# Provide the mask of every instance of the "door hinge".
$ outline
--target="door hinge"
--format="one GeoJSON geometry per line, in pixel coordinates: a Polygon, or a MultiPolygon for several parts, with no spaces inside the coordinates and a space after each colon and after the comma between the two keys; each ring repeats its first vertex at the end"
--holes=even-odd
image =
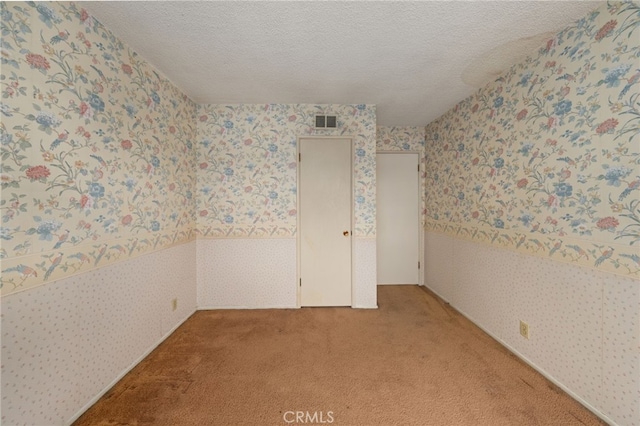
{"type": "Polygon", "coordinates": [[[301,162],[301,153],[299,153],[299,162],[301,162]]]}
{"type": "Polygon", "coordinates": [[[420,165],[418,165],[417,167],[418,173],[420,170],[420,165]]]}
{"type": "Polygon", "coordinates": [[[420,260],[418,263],[418,269],[420,269],[421,265],[420,260]]]}
{"type": "Polygon", "coordinates": [[[302,281],[300,277],[299,284],[300,288],[301,286],[302,281]]]}

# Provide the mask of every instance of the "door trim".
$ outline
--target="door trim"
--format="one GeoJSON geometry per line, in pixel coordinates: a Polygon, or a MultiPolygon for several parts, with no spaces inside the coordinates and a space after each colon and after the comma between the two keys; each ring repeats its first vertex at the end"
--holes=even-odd
{"type": "MultiPolygon", "coordinates": [[[[423,215],[422,209],[423,201],[423,195],[426,183],[422,178],[422,173],[425,171],[421,169],[417,174],[418,184],[418,222],[417,227],[419,235],[419,241],[418,254],[420,265],[418,279],[418,285],[424,286],[424,273],[425,267],[424,244],[424,230],[422,225],[423,215]]],[[[376,156],[380,154],[418,154],[418,163],[419,167],[424,167],[422,160],[425,154],[421,151],[412,150],[400,151],[392,151],[376,150],[376,156]]]]}
{"type": "Polygon", "coordinates": [[[301,276],[301,224],[300,181],[301,175],[300,171],[301,139],[342,139],[349,140],[351,161],[350,164],[350,205],[351,227],[350,243],[351,247],[351,306],[353,309],[355,302],[354,286],[355,278],[355,239],[354,232],[355,228],[354,189],[354,166],[355,162],[354,157],[354,137],[346,135],[342,136],[316,136],[298,136],[296,148],[296,161],[297,165],[296,170],[297,177],[296,184],[296,207],[297,211],[296,218],[296,294],[296,298],[297,308],[301,308],[301,288],[300,284],[301,276]]]}

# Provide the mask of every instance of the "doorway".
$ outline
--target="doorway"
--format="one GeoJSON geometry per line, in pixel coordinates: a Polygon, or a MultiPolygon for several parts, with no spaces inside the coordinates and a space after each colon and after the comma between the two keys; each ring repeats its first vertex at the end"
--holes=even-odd
{"type": "Polygon", "coordinates": [[[298,224],[299,272],[300,306],[352,306],[352,142],[350,138],[299,138],[298,224]]]}
{"type": "Polygon", "coordinates": [[[378,284],[420,284],[420,234],[419,153],[400,152],[398,153],[377,153],[377,160],[377,280],[378,284]]]}

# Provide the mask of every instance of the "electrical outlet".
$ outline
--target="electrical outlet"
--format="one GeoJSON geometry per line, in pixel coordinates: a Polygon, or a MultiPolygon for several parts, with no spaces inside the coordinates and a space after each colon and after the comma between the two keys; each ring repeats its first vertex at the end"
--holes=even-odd
{"type": "Polygon", "coordinates": [[[520,328],[520,333],[524,338],[528,340],[529,338],[529,325],[521,320],[520,319],[520,323],[519,330],[520,328]]]}
{"type": "Polygon", "coordinates": [[[173,299],[172,300],[172,309],[174,312],[177,308],[178,300],[179,299],[175,298],[173,299]]]}

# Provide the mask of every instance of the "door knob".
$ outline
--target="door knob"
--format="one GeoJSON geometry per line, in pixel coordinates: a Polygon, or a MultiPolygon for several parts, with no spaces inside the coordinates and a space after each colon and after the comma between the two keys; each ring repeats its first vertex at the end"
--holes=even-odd
{"type": "Polygon", "coordinates": [[[349,231],[344,231],[343,234],[344,236],[348,236],[349,235],[349,231]]]}

